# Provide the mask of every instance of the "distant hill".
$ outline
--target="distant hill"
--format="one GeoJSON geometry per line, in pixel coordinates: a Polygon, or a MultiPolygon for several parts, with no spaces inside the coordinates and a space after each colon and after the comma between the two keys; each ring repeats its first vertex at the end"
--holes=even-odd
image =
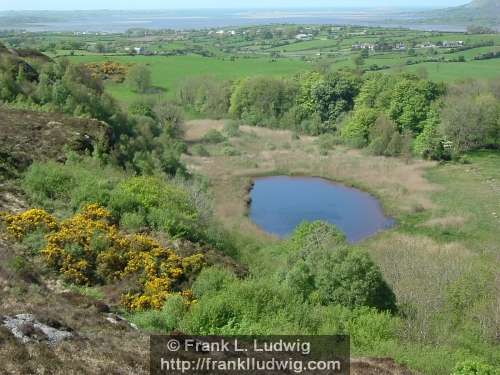
{"type": "Polygon", "coordinates": [[[470,25],[494,27],[500,30],[500,0],[473,0],[473,1],[464,5],[455,7],[423,12],[419,15],[424,18],[423,22],[453,24],[470,25]]]}

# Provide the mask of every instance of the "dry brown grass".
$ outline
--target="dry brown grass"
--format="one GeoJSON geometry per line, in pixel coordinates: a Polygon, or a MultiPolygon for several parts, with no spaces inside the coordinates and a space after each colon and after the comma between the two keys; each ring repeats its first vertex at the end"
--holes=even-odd
{"type": "Polygon", "coordinates": [[[371,239],[365,243],[372,256],[381,268],[383,274],[395,293],[399,304],[411,308],[412,319],[406,319],[406,334],[415,339],[429,339],[428,334],[433,331],[430,326],[431,322],[445,307],[447,295],[447,288],[461,276],[471,269],[472,261],[479,256],[472,252],[461,243],[453,242],[444,244],[438,243],[430,238],[425,236],[410,235],[393,232],[371,239]]]}
{"type": "Polygon", "coordinates": [[[223,121],[215,120],[191,120],[185,128],[184,140],[189,141],[199,141],[208,130],[215,129],[219,131],[223,129],[224,123],[223,121]]]}
{"type": "Polygon", "coordinates": [[[420,225],[431,228],[434,227],[449,228],[458,229],[466,223],[467,219],[461,216],[447,216],[443,217],[438,217],[430,219],[420,225]]]}

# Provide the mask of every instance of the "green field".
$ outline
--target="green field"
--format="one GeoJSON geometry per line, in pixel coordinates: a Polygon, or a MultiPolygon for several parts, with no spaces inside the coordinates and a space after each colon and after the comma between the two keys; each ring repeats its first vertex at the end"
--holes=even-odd
{"type": "MultiPolygon", "coordinates": [[[[286,76],[305,70],[310,69],[310,65],[299,60],[281,59],[274,61],[268,58],[241,58],[234,60],[215,58],[208,58],[194,55],[186,56],[97,56],[74,56],[69,59],[77,63],[85,63],[111,60],[126,64],[145,64],[151,69],[153,85],[165,91],[167,95],[171,97],[175,94],[179,83],[187,77],[204,76],[212,76],[217,78],[234,80],[249,76],[259,75],[278,76],[286,76]]],[[[109,83],[107,87],[110,93],[118,100],[125,103],[129,103],[138,97],[138,94],[133,93],[126,84],[109,83]]]]}
{"type": "MultiPolygon", "coordinates": [[[[286,76],[312,68],[311,64],[295,59],[241,58],[234,60],[210,57],[203,57],[194,55],[184,56],[137,56],[88,55],[68,57],[72,62],[85,63],[111,60],[126,64],[144,64],[151,69],[153,85],[170,97],[174,96],[180,82],[189,77],[204,76],[210,76],[222,79],[236,80],[245,77],[258,75],[277,76],[286,76]]],[[[377,55],[366,59],[365,66],[374,64],[391,66],[393,70],[402,70],[412,72],[416,72],[424,67],[428,74],[429,79],[436,81],[452,82],[466,79],[490,79],[500,76],[500,59],[495,59],[479,61],[455,62],[433,62],[410,65],[405,64],[407,58],[405,54],[390,53],[377,55]]],[[[139,94],[132,92],[126,83],[117,83],[111,82],[106,85],[108,92],[122,103],[128,104],[139,97],[139,94]]],[[[347,55],[346,57],[332,62],[332,69],[352,68],[355,66],[347,55]]],[[[493,47],[482,47],[479,51],[490,50],[493,47]]]]}
{"type": "Polygon", "coordinates": [[[311,40],[309,41],[297,42],[287,45],[273,48],[270,50],[277,51],[294,52],[325,48],[337,46],[339,41],[331,40],[311,40]]]}
{"type": "Polygon", "coordinates": [[[429,79],[436,81],[452,82],[453,81],[462,81],[468,79],[490,79],[500,77],[500,59],[490,59],[492,60],[474,61],[470,61],[463,63],[424,63],[405,67],[405,70],[412,72],[416,72],[422,65],[427,70],[429,79]]]}
{"type": "MultiPolygon", "coordinates": [[[[297,72],[312,69],[316,65],[324,67],[329,65],[332,71],[343,69],[355,69],[353,57],[359,54],[359,50],[352,50],[352,45],[359,43],[377,43],[382,41],[390,45],[405,43],[405,50],[371,51],[360,69],[367,71],[380,70],[384,72],[401,71],[418,72],[435,81],[451,82],[467,79],[492,79],[500,76],[500,59],[476,61],[473,57],[490,52],[498,52],[500,44],[499,34],[473,35],[461,33],[449,33],[380,28],[350,27],[340,31],[316,28],[316,34],[306,41],[296,41],[294,33],[285,32],[287,28],[268,26],[261,29],[251,27],[245,31],[237,30],[236,35],[217,36],[202,30],[192,31],[183,36],[165,34],[130,37],[126,35],[88,36],[77,36],[65,35],[64,38],[86,43],[86,47],[73,51],[59,49],[49,52],[50,56],[64,56],[77,63],[97,62],[111,60],[127,65],[144,64],[151,70],[154,95],[161,94],[171,98],[175,97],[179,83],[189,77],[210,76],[220,79],[233,80],[256,75],[279,76],[290,76],[297,72]],[[455,52],[446,48],[417,48],[420,44],[429,42],[436,43],[463,40],[468,50],[455,52]],[[150,55],[133,56],[125,54],[125,47],[129,51],[138,46],[143,47],[150,55]],[[114,48],[111,53],[96,53],[95,48],[98,41],[114,48]],[[263,30],[275,33],[272,38],[264,38],[263,30]],[[175,56],[159,56],[174,52],[175,56]],[[407,51],[414,45],[414,54],[407,51]],[[462,57],[466,62],[455,62],[462,57]],[[489,46],[483,46],[488,42],[494,42],[489,46]]],[[[107,91],[121,103],[126,105],[138,97],[125,83],[110,82],[106,84],[107,91]]],[[[45,43],[62,40],[60,35],[45,35],[40,39],[45,43]]],[[[315,27],[307,27],[302,32],[309,32],[315,27]]]]}

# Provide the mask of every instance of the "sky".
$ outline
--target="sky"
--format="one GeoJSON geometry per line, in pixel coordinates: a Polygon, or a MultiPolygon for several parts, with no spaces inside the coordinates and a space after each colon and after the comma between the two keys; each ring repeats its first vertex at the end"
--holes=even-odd
{"type": "Polygon", "coordinates": [[[225,8],[268,8],[317,7],[420,7],[428,6],[439,7],[445,7],[465,4],[468,0],[143,0],[139,1],[135,0],[86,0],[79,2],[64,0],[0,0],[0,10],[64,10],[87,9],[162,9],[225,8]]]}

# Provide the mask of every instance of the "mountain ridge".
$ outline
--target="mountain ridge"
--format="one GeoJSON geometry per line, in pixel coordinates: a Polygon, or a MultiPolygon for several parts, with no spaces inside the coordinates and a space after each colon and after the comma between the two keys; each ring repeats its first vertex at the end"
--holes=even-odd
{"type": "Polygon", "coordinates": [[[423,18],[422,22],[436,23],[459,24],[466,26],[472,25],[479,26],[488,26],[500,29],[500,0],[474,0],[466,4],[459,6],[430,11],[426,11],[419,14],[423,18]]]}

